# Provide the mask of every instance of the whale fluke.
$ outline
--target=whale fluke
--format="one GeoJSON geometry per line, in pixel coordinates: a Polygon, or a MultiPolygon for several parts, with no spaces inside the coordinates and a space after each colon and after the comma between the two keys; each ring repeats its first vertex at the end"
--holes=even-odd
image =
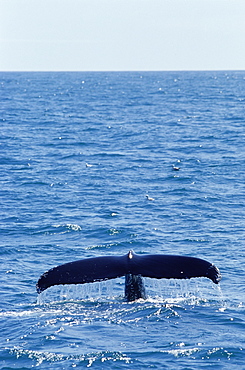
{"type": "Polygon", "coordinates": [[[106,256],[84,259],[64,264],[53,268],[41,275],[36,285],[38,294],[50,287],[55,285],[74,284],[80,284],[106,280],[125,276],[125,297],[129,301],[139,298],[145,298],[144,286],[142,277],[147,277],[161,279],[161,278],[188,279],[196,277],[206,277],[212,280],[217,285],[221,278],[221,274],[216,266],[205,260],[193,257],[173,255],[140,255],[134,254],[131,250],[125,256],[106,256]]]}

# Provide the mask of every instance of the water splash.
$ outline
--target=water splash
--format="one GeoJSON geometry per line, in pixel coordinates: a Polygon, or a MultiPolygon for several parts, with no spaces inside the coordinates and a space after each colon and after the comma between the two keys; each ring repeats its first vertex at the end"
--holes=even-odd
{"type": "MultiPolygon", "coordinates": [[[[225,302],[220,285],[215,285],[204,278],[186,280],[168,279],[156,279],[144,278],[147,295],[147,301],[152,301],[170,304],[176,304],[181,303],[189,305],[205,305],[218,304],[224,307],[225,302]]],[[[66,285],[54,286],[38,295],[37,302],[38,305],[47,304],[53,302],[78,301],[89,301],[106,302],[115,301],[120,302],[125,299],[123,298],[124,290],[124,278],[118,278],[116,279],[86,284],[74,285],[66,285]]]]}

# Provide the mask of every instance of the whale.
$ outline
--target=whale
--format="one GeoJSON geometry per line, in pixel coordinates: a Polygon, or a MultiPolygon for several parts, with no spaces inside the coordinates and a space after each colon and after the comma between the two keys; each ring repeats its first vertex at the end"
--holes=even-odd
{"type": "Polygon", "coordinates": [[[206,277],[216,284],[220,283],[221,277],[219,269],[213,264],[205,260],[195,257],[175,255],[149,254],[135,254],[131,249],[126,255],[120,256],[103,256],[88,258],[66,263],[52,268],[41,275],[36,285],[37,294],[39,294],[51,286],[70,284],[80,284],[96,282],[117,278],[125,276],[125,299],[129,302],[142,298],[146,300],[146,293],[144,283],[144,277],[160,279],[187,279],[201,277],[206,277]]]}

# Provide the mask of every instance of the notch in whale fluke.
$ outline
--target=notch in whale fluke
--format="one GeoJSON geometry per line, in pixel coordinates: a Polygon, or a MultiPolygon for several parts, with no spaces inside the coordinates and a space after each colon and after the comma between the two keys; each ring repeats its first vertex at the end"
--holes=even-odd
{"type": "Polygon", "coordinates": [[[145,296],[143,281],[141,277],[147,277],[161,279],[161,278],[188,279],[195,277],[206,277],[210,279],[217,285],[222,277],[217,267],[205,260],[193,257],[170,255],[137,255],[130,251],[125,256],[106,256],[84,259],[64,264],[53,268],[41,275],[36,285],[38,294],[50,287],[55,285],[74,284],[80,284],[106,280],[126,276],[125,283],[125,293],[127,300],[131,300],[145,296]],[[134,284],[130,283],[134,280],[134,284]]]}

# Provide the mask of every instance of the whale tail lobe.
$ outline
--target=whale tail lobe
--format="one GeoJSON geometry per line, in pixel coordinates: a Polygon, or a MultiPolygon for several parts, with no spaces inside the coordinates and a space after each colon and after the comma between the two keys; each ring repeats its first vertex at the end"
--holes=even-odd
{"type": "Polygon", "coordinates": [[[74,284],[80,284],[106,280],[115,278],[125,276],[125,293],[127,300],[132,300],[138,298],[145,298],[145,293],[142,277],[147,277],[161,279],[161,278],[188,279],[195,277],[206,277],[212,280],[215,284],[219,283],[221,276],[217,267],[205,260],[193,257],[170,255],[140,255],[134,254],[131,250],[125,256],[106,256],[84,259],[64,264],[53,268],[41,275],[36,285],[38,294],[50,287],[55,285],[74,284]],[[127,298],[127,292],[131,292],[133,294],[129,294],[127,298]]]}

